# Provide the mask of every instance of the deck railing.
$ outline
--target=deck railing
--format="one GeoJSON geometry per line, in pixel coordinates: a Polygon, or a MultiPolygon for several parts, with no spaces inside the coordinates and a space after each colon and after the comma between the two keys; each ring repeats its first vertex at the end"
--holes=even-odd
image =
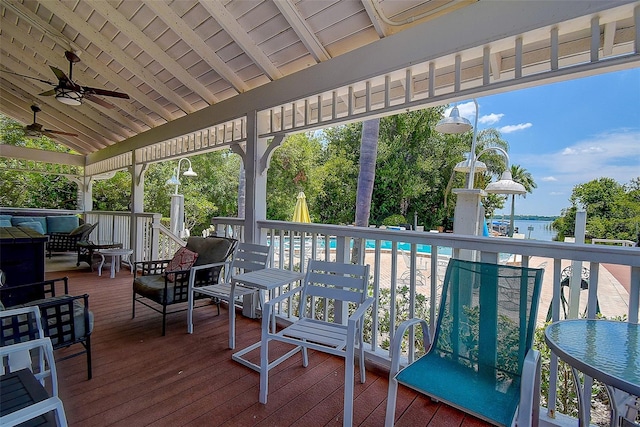
{"type": "MultiPolygon", "coordinates": [[[[490,238],[449,234],[316,224],[306,224],[276,221],[258,221],[262,239],[273,246],[272,267],[304,271],[310,258],[334,261],[350,261],[359,242],[364,242],[360,253],[371,267],[371,291],[376,300],[372,314],[368,320],[366,350],[368,359],[380,364],[389,364],[388,345],[400,321],[419,315],[427,318],[432,328],[435,324],[438,292],[448,257],[468,257],[485,262],[517,263],[524,266],[537,267],[546,266],[545,288],[551,289],[551,295],[543,296],[538,313],[539,325],[543,324],[550,305],[552,320],[560,319],[563,270],[571,264],[573,271],[587,270],[589,275],[588,289],[582,292],[579,312],[590,318],[596,318],[598,306],[607,317],[618,317],[637,324],[639,317],[640,295],[640,255],[639,248],[597,244],[578,244],[503,238],[490,238]],[[630,267],[628,292],[618,284],[613,290],[604,286],[616,281],[606,276],[601,264],[615,264],[630,267]],[[617,299],[613,307],[608,304],[612,297],[617,299]]],[[[121,242],[125,248],[135,247],[136,260],[168,259],[184,242],[160,224],[160,214],[135,214],[136,233],[130,232],[132,213],[93,211],[84,213],[86,222],[99,222],[97,235],[92,235],[92,240],[105,240],[121,242]]],[[[562,417],[556,410],[556,397],[560,384],[558,380],[558,360],[552,355],[550,366],[548,408],[541,413],[542,425],[560,425],[554,417],[562,417]]],[[[244,220],[236,218],[213,218],[217,235],[244,240],[244,220]]],[[[405,356],[409,361],[418,356],[413,333],[408,336],[405,356]]],[[[283,320],[293,317],[293,302],[280,305],[278,313],[283,320]]]]}
{"type": "MultiPolygon", "coordinates": [[[[402,320],[419,315],[427,317],[432,329],[435,324],[438,292],[442,279],[442,266],[449,256],[471,258],[485,262],[509,263],[533,267],[546,267],[545,287],[550,291],[541,300],[538,312],[539,326],[543,326],[549,308],[553,321],[561,318],[561,290],[566,267],[572,266],[573,271],[587,270],[589,277],[588,289],[582,292],[579,313],[590,318],[596,318],[598,307],[606,317],[614,317],[637,323],[639,316],[640,290],[640,253],[637,248],[552,242],[504,238],[490,238],[449,234],[316,224],[306,224],[276,221],[259,221],[258,225],[265,239],[273,248],[273,267],[304,271],[309,259],[351,261],[355,241],[366,242],[363,254],[366,262],[372,267],[371,291],[376,300],[369,323],[371,330],[366,343],[367,357],[377,363],[389,364],[388,342],[393,339],[393,333],[402,320]],[[601,268],[602,264],[615,264],[630,266],[629,293],[601,268]],[[610,289],[611,283],[616,283],[617,302],[609,306],[603,302],[611,300],[610,289]]],[[[549,406],[542,414],[542,425],[558,425],[555,401],[558,389],[558,359],[552,355],[550,367],[549,392],[545,399],[549,406]]],[[[243,220],[235,218],[214,218],[212,222],[219,234],[240,239],[243,234],[243,220]]],[[[407,339],[406,357],[409,362],[418,356],[419,350],[412,345],[415,341],[413,332],[407,339]]],[[[281,304],[279,314],[285,320],[293,315],[290,304],[281,304]]]]}

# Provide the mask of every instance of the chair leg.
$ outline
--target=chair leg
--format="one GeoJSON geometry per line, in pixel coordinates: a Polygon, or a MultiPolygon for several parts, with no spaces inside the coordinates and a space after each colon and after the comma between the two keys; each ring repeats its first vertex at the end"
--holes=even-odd
{"type": "Polygon", "coordinates": [[[228,304],[229,316],[229,349],[235,349],[235,299],[233,294],[229,296],[228,304]]]}
{"type": "Polygon", "coordinates": [[[162,321],[162,336],[165,336],[166,334],[166,312],[167,308],[166,304],[163,304],[162,321]]]}
{"type": "Polygon", "coordinates": [[[86,337],[85,346],[87,357],[87,362],[88,380],[92,379],[92,368],[91,347],[91,343],[90,336],[86,337]]]}
{"type": "Polygon", "coordinates": [[[361,383],[365,384],[366,378],[365,360],[364,347],[362,331],[360,331],[359,336],[358,349],[359,347],[359,361],[360,373],[361,383]]]}
{"type": "Polygon", "coordinates": [[[385,427],[392,427],[394,424],[395,414],[398,383],[394,375],[390,375],[388,391],[386,412],[385,419],[385,427]]]}
{"type": "Polygon", "coordinates": [[[260,360],[260,381],[259,402],[263,404],[267,404],[268,386],[268,381],[269,367],[268,354],[269,332],[269,322],[262,322],[261,333],[260,360]]]}
{"type": "Polygon", "coordinates": [[[355,362],[354,358],[355,348],[354,349],[355,343],[350,341],[347,345],[345,361],[344,395],[343,427],[351,427],[353,423],[354,379],[354,366],[355,362]]]}
{"type": "Polygon", "coordinates": [[[132,319],[135,318],[135,305],[136,299],[135,295],[136,295],[135,291],[133,292],[132,307],[132,319]]]}
{"type": "Polygon", "coordinates": [[[193,333],[193,310],[194,306],[195,292],[191,289],[189,290],[188,301],[187,326],[188,331],[189,335],[193,333]]]}

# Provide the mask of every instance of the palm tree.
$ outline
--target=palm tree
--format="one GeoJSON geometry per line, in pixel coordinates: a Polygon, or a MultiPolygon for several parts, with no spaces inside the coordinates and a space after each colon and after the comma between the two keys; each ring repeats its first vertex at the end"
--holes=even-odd
{"type": "MultiPolygon", "coordinates": [[[[356,200],[355,221],[355,226],[367,226],[369,221],[374,182],[377,157],[378,138],[380,121],[379,117],[371,120],[364,121],[362,127],[360,157],[360,169],[358,179],[356,200]]],[[[352,262],[363,262],[364,251],[360,252],[361,247],[356,240],[354,243],[354,249],[352,257],[352,262]]]]}
{"type": "MultiPolygon", "coordinates": [[[[527,193],[532,193],[533,189],[537,187],[532,175],[524,168],[519,165],[514,164],[510,167],[513,180],[523,185],[527,193]]],[[[514,212],[515,194],[512,194],[511,213],[510,222],[509,237],[513,237],[514,227],[514,212]]],[[[526,192],[524,196],[526,198],[526,192]]]]}

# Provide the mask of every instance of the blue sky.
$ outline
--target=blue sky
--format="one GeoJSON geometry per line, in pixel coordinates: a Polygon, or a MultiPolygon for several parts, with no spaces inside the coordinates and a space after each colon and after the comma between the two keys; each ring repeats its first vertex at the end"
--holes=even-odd
{"type": "MultiPolygon", "coordinates": [[[[538,187],[524,198],[516,197],[515,214],[560,215],[562,209],[570,206],[569,198],[575,185],[583,183],[602,177],[612,178],[624,185],[635,177],[640,177],[640,68],[557,83],[476,99],[479,105],[479,130],[491,127],[498,129],[509,144],[509,155],[511,164],[517,164],[531,172],[538,187]]],[[[474,123],[475,109],[473,101],[458,103],[460,114],[474,123]]],[[[496,215],[509,214],[511,205],[509,201],[503,210],[497,211],[496,215]]]]}

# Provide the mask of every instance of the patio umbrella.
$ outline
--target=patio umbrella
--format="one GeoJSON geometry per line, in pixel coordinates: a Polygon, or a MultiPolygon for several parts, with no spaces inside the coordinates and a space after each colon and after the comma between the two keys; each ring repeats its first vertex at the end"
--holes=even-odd
{"type": "Polygon", "coordinates": [[[298,193],[296,205],[295,207],[292,221],[294,222],[311,223],[308,207],[306,201],[306,197],[303,191],[298,193]]]}

